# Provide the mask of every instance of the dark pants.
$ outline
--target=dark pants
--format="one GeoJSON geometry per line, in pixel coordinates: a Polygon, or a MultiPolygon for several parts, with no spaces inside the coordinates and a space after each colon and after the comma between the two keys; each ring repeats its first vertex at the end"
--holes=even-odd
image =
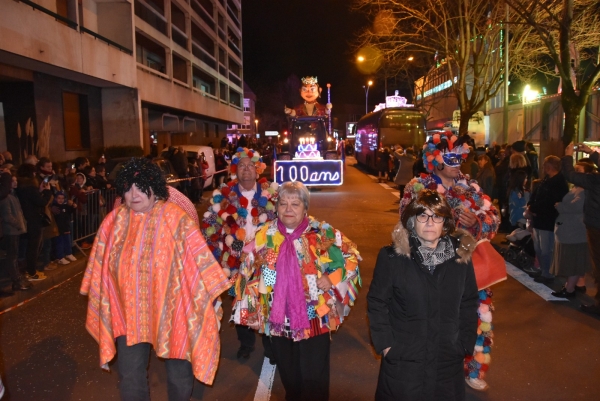
{"type": "Polygon", "coordinates": [[[19,247],[19,235],[5,235],[2,239],[3,246],[6,250],[6,268],[8,273],[10,277],[13,282],[18,282],[21,275],[19,271],[17,262],[19,247]]]}
{"type": "MultiPolygon", "coordinates": [[[[126,336],[119,336],[117,340],[119,380],[119,389],[122,401],[150,401],[150,394],[147,373],[151,344],[147,343],[141,343],[131,346],[127,346],[126,336]]],[[[194,378],[191,364],[188,360],[174,359],[165,359],[167,375],[167,388],[169,401],[189,401],[193,390],[194,378]]]]}
{"type": "Polygon", "coordinates": [[[28,224],[27,228],[28,232],[23,235],[27,238],[26,261],[26,267],[28,275],[36,275],[36,270],[37,260],[40,252],[42,241],[42,231],[41,227],[28,224]]]}
{"type": "Polygon", "coordinates": [[[61,259],[68,255],[72,255],[72,248],[71,237],[69,233],[65,234],[62,234],[58,236],[53,238],[54,245],[55,251],[55,255],[57,259],[61,259]]]}
{"type": "Polygon", "coordinates": [[[595,297],[596,305],[600,305],[600,247],[597,245],[600,244],[600,229],[597,228],[587,227],[587,234],[588,246],[590,251],[593,267],[592,274],[594,278],[596,283],[597,291],[595,297]]]}
{"type": "MultiPolygon", "coordinates": [[[[240,342],[240,348],[253,349],[255,344],[255,339],[256,335],[254,330],[250,329],[246,326],[236,324],[235,327],[238,339],[240,342]]],[[[264,352],[264,356],[270,359],[270,360],[274,359],[271,343],[270,337],[266,335],[261,335],[264,352]]]]}
{"type": "Polygon", "coordinates": [[[330,341],[329,334],[325,333],[305,340],[297,341],[281,337],[271,337],[272,348],[283,385],[286,391],[286,401],[325,401],[329,399],[330,366],[330,341]]]}

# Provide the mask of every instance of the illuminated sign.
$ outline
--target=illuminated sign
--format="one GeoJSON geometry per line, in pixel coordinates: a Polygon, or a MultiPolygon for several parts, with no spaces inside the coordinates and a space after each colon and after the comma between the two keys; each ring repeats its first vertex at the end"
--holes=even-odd
{"type": "Polygon", "coordinates": [[[265,131],[265,136],[277,136],[279,135],[278,131],[265,131]]]}
{"type": "Polygon", "coordinates": [[[387,96],[386,98],[386,102],[385,107],[387,108],[400,107],[406,107],[407,105],[407,100],[405,97],[399,96],[395,95],[397,96],[387,96]]]}
{"type": "Polygon", "coordinates": [[[276,160],[274,165],[275,177],[275,181],[279,184],[289,181],[299,181],[308,186],[338,186],[343,184],[343,160],[276,160]]]}

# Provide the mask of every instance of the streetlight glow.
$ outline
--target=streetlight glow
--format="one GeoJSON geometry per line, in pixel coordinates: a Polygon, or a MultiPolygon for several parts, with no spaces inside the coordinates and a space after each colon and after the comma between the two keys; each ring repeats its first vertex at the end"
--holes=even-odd
{"type": "Polygon", "coordinates": [[[413,61],[414,59],[414,57],[413,56],[409,56],[408,59],[408,61],[413,61]]]}
{"type": "Polygon", "coordinates": [[[374,85],[372,80],[368,81],[367,85],[363,85],[363,89],[365,90],[365,114],[369,113],[368,112],[368,93],[370,86],[374,85]]]}
{"type": "Polygon", "coordinates": [[[366,59],[362,56],[358,56],[357,59],[358,62],[362,62],[366,59]]]}
{"type": "Polygon", "coordinates": [[[530,85],[526,85],[523,92],[523,103],[530,103],[535,102],[538,98],[539,92],[535,90],[532,89],[530,85]]]}

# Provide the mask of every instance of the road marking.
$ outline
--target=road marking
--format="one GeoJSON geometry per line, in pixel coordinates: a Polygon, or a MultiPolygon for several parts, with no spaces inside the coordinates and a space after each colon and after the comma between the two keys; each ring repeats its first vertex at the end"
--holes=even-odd
{"type": "Polygon", "coordinates": [[[370,174],[368,174],[366,175],[372,179],[376,180],[379,178],[370,174]]]}
{"type": "Polygon", "coordinates": [[[512,264],[506,261],[506,269],[508,274],[515,279],[545,300],[548,301],[569,301],[565,298],[556,297],[551,295],[552,289],[541,283],[536,282],[526,273],[512,264]]]}
{"type": "Polygon", "coordinates": [[[384,183],[379,183],[379,185],[380,185],[384,188],[389,190],[393,190],[395,188],[390,187],[388,184],[384,183]]]}
{"type": "Polygon", "coordinates": [[[258,383],[258,386],[255,394],[254,401],[269,401],[271,394],[272,387],[275,375],[276,365],[271,365],[268,358],[265,356],[263,363],[261,372],[258,383]]]}
{"type": "Polygon", "coordinates": [[[4,314],[24,305],[40,297],[50,291],[68,282],[78,276],[84,273],[85,272],[81,271],[73,276],[43,291],[31,298],[25,300],[13,306],[8,308],[1,311],[0,310],[0,315],[4,314]]]}
{"type": "Polygon", "coordinates": [[[399,198],[400,198],[400,192],[392,192],[393,195],[399,198]]]}

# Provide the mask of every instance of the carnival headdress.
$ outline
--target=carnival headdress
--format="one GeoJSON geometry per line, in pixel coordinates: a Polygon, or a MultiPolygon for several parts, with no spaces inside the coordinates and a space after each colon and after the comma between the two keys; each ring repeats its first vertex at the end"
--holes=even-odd
{"type": "Polygon", "coordinates": [[[240,159],[248,157],[254,164],[256,168],[257,174],[261,174],[264,170],[266,168],[266,164],[262,162],[262,159],[257,151],[251,149],[239,147],[234,155],[233,154],[232,161],[230,167],[230,171],[231,175],[235,178],[237,171],[237,164],[239,163],[240,159]]]}
{"type": "Polygon", "coordinates": [[[318,85],[318,80],[316,76],[314,77],[307,76],[302,78],[301,79],[303,85],[318,85]]]}
{"type": "Polygon", "coordinates": [[[469,152],[469,148],[465,139],[461,139],[451,131],[443,131],[445,132],[433,134],[423,146],[423,159],[424,167],[431,173],[438,165],[446,165],[450,167],[454,167],[459,166],[466,159],[469,152]]]}

